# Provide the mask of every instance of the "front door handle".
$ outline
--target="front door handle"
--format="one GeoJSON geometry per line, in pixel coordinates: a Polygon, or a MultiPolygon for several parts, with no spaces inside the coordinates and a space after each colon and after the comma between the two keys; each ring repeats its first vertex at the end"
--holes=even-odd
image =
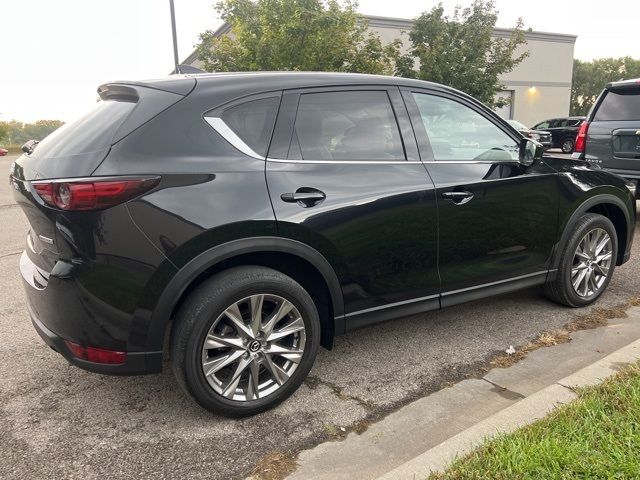
{"type": "Polygon", "coordinates": [[[446,199],[449,200],[458,205],[462,205],[471,201],[474,195],[472,192],[466,191],[452,191],[450,192],[444,192],[441,196],[446,199]]]}
{"type": "Polygon", "coordinates": [[[297,189],[295,193],[284,193],[280,196],[283,201],[289,203],[297,203],[301,206],[307,208],[318,204],[323,201],[326,197],[325,193],[316,189],[305,187],[297,189]]]}

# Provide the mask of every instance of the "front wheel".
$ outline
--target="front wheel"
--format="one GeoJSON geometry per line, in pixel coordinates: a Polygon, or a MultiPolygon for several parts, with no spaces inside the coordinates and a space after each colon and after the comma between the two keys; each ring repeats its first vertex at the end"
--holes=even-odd
{"type": "Polygon", "coordinates": [[[605,290],[613,274],[617,256],[618,242],[615,227],[608,218],[598,214],[588,213],[579,219],[562,253],[558,271],[555,279],[545,285],[545,292],[548,297],[557,302],[572,307],[581,307],[593,303],[605,290]]]}
{"type": "Polygon", "coordinates": [[[320,324],[316,307],[308,293],[293,279],[275,270],[256,266],[234,268],[220,273],[200,285],[187,299],[176,317],[171,338],[171,360],[175,375],[184,390],[206,409],[230,417],[249,416],[274,407],[292,394],[304,380],[312,366],[319,346],[320,324]]]}

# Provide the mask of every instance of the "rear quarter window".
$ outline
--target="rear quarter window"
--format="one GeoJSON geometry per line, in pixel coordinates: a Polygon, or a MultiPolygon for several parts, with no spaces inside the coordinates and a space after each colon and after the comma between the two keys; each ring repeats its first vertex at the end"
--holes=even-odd
{"type": "Polygon", "coordinates": [[[629,90],[631,91],[619,92],[608,91],[602,102],[599,106],[594,116],[594,121],[617,121],[640,120],[640,90],[629,90]]]}
{"type": "Polygon", "coordinates": [[[248,146],[255,152],[262,156],[266,156],[278,109],[280,100],[280,96],[274,96],[265,98],[253,100],[228,108],[222,113],[221,118],[230,129],[248,146]]]}

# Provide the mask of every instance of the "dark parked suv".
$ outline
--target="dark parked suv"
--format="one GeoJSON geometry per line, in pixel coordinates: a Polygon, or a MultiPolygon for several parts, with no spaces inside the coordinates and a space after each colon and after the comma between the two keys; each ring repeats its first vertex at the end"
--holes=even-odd
{"type": "Polygon", "coordinates": [[[333,337],[363,326],[540,284],[551,299],[572,307],[590,304],[603,293],[615,268],[629,259],[635,215],[632,187],[621,178],[578,161],[542,157],[540,145],[524,137],[479,102],[451,88],[415,80],[365,75],[307,73],[189,74],[156,81],[111,83],[98,88],[102,99],[88,115],[54,133],[12,164],[10,179],[16,199],[31,225],[20,264],[33,324],[46,343],[73,364],[95,372],[126,375],[160,372],[165,339],[178,383],[203,407],[228,416],[250,415],[276,405],[296,390],[312,367],[319,344],[331,349],[333,337]]]}
{"type": "Polygon", "coordinates": [[[606,86],[589,113],[587,119],[582,125],[577,138],[576,149],[572,157],[587,161],[606,170],[617,174],[637,184],[640,179],[640,79],[636,79],[610,83],[606,86]]]}
{"type": "Polygon", "coordinates": [[[535,125],[532,130],[543,130],[552,134],[552,144],[550,148],[560,148],[563,153],[573,153],[575,146],[575,141],[579,128],[585,117],[569,117],[565,118],[559,118],[546,120],[535,125]]]}

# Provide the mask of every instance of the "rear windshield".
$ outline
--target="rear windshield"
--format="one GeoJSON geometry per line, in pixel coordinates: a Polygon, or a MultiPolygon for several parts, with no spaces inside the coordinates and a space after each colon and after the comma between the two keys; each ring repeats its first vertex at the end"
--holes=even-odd
{"type": "Polygon", "coordinates": [[[633,120],[640,120],[640,89],[624,91],[617,92],[608,91],[602,102],[596,112],[594,117],[594,121],[611,121],[616,120],[620,121],[633,120]]]}
{"type": "Polygon", "coordinates": [[[102,150],[109,147],[116,131],[129,114],[135,107],[136,103],[121,101],[107,100],[97,102],[94,108],[76,121],[62,126],[39,143],[31,156],[35,158],[42,157],[52,158],[68,156],[102,150]]]}

